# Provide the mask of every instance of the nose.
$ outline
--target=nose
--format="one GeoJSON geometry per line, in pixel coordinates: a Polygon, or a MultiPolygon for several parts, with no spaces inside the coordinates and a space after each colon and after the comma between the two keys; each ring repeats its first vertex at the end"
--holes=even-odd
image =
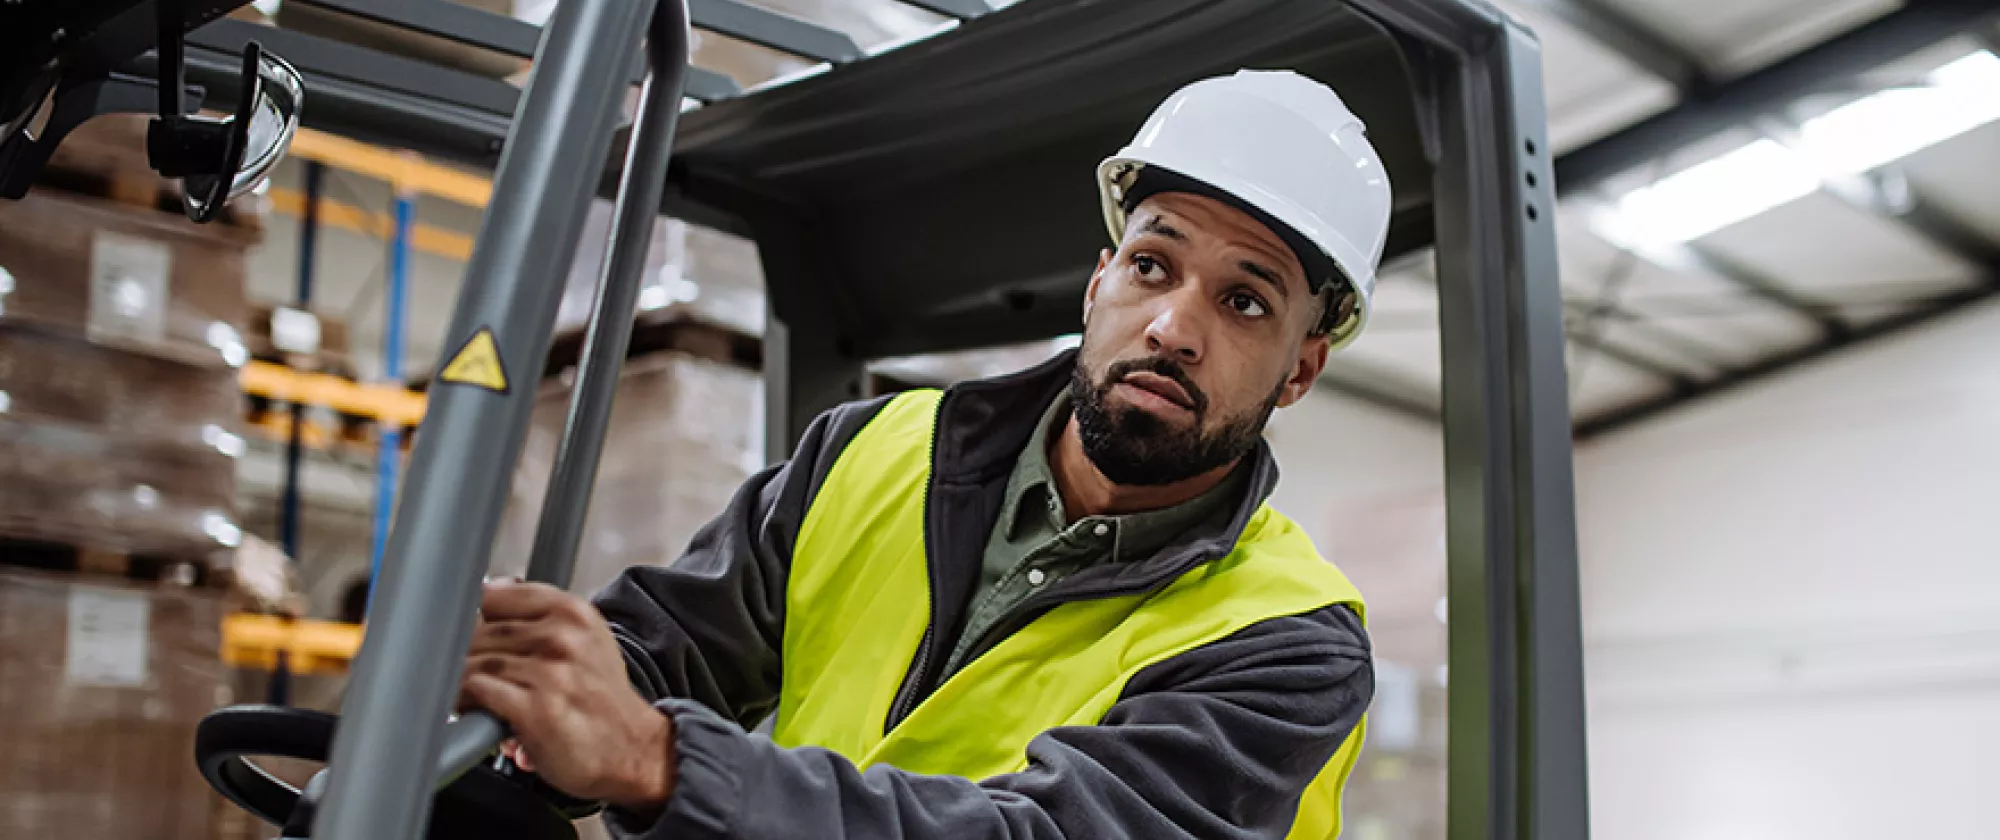
{"type": "Polygon", "coordinates": [[[1147,326],[1145,334],[1149,349],[1156,355],[1169,355],[1185,364],[1199,363],[1204,355],[1204,298],[1198,283],[1183,283],[1181,287],[1159,297],[1157,310],[1147,326]]]}

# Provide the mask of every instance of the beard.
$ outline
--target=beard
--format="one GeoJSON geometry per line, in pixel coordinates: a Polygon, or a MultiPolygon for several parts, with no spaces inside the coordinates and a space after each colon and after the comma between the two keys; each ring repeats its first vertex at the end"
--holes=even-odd
{"type": "Polygon", "coordinates": [[[1124,486],[1161,486],[1187,480],[1222,467],[1251,451],[1257,444],[1282,394],[1283,381],[1277,385],[1262,405],[1226,419],[1214,431],[1203,433],[1210,402],[1179,363],[1163,356],[1124,360],[1111,364],[1102,381],[1092,382],[1079,353],[1068,388],[1085,455],[1108,480],[1124,486]],[[1173,379],[1186,391],[1193,403],[1191,424],[1179,428],[1158,416],[1133,406],[1112,406],[1109,401],[1110,390],[1130,373],[1144,371],[1173,379]]]}

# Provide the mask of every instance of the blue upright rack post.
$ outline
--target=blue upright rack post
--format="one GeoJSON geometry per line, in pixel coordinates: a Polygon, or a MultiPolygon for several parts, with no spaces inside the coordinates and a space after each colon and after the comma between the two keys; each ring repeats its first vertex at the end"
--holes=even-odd
{"type": "MultiPolygon", "coordinates": [[[[401,386],[409,261],[415,202],[414,194],[399,186],[394,205],[394,234],[391,241],[381,379],[385,384],[401,386]]],[[[394,508],[401,454],[402,429],[392,422],[383,421],[379,428],[377,480],[369,597],[372,606],[387,545],[394,508]]]]}

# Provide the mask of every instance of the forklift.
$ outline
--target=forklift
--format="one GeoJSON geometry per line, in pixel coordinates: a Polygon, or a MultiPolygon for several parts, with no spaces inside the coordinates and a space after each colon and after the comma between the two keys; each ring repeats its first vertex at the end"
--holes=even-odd
{"type": "Polygon", "coordinates": [[[544,27],[438,0],[298,0],[321,10],[533,60],[525,89],[229,16],[242,0],[15,0],[0,5],[0,199],[22,198],[67,133],[100,114],[152,114],[145,147],[152,168],[180,184],[187,217],[203,223],[266,180],[301,125],[495,170],[492,192],[445,346],[482,346],[481,373],[434,382],[342,715],[254,704],[216,710],[197,730],[196,769],[226,798],[298,839],[574,838],[573,822],[600,809],[550,788],[499,755],[507,724],[482,712],[451,715],[488,557],[530,414],[529,373],[543,370],[560,294],[593,199],[615,196],[614,224],[528,578],[567,585],[633,319],[650,229],[663,212],[752,238],[760,248],[770,303],[764,357],[768,456],[780,459],[818,411],[863,395],[868,360],[1040,339],[1069,332],[1098,243],[1091,169],[1165,92],[1191,80],[1244,67],[1290,68],[1337,88],[1367,123],[1398,191],[1386,259],[1435,246],[1439,280],[1450,583],[1450,836],[1456,840],[1579,840],[1587,836],[1582,675],[1569,421],[1554,226],[1555,198],[1537,39],[1483,0],[1021,0],[996,10],[984,0],[898,0],[946,18],[935,34],[868,52],[821,27],[734,0],[562,0],[544,27]],[[816,60],[814,70],[747,89],[688,62],[692,26],[816,60]],[[303,788],[283,783],[254,763],[262,755],[326,762],[303,788]],[[1010,230],[1006,249],[982,234],[1010,230]]]}

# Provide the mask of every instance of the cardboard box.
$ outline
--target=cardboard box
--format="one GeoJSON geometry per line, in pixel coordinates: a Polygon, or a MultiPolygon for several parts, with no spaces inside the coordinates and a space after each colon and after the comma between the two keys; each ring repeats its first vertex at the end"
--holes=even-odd
{"type": "Polygon", "coordinates": [[[226,699],[226,673],[218,658],[220,593],[175,587],[133,587],[114,580],[38,574],[0,569],[0,740],[8,755],[0,765],[0,838],[147,838],[151,840],[211,840],[222,803],[196,771],[192,736],[200,719],[226,699]]]}
{"type": "MultiPolygon", "coordinates": [[[[751,335],[762,335],[767,309],[759,252],[753,241],[669,217],[659,217],[652,232],[638,302],[641,319],[691,318],[751,335]]],[[[600,199],[592,204],[579,242],[583,243],[567,277],[554,329],[560,335],[582,331],[588,324],[606,254],[603,246],[613,218],[612,202],[600,199]]]]}
{"type": "MultiPolygon", "coordinates": [[[[629,361],[621,380],[570,590],[592,594],[630,565],[666,565],[679,557],[696,531],[720,513],[744,481],[762,465],[762,383],[754,371],[677,352],[664,352],[629,361]]],[[[521,574],[526,569],[572,389],[556,383],[541,390],[513,485],[513,498],[494,546],[493,574],[521,574]]]]}
{"type": "Polygon", "coordinates": [[[247,251],[257,240],[256,233],[227,225],[197,225],[173,214],[39,188],[18,202],[0,202],[0,323],[27,323],[79,335],[92,342],[219,368],[248,354],[241,337],[248,310],[245,294],[247,251]]]}
{"type": "MultiPolygon", "coordinates": [[[[267,304],[256,304],[251,307],[244,339],[252,358],[268,360],[301,370],[316,371],[351,377],[357,375],[350,348],[348,327],[342,321],[316,313],[311,316],[318,329],[318,348],[310,353],[296,352],[279,347],[273,336],[273,318],[280,308],[267,304]]],[[[296,318],[296,308],[283,307],[293,311],[296,318]]]]}
{"type": "Polygon", "coordinates": [[[233,429],[242,412],[243,398],[235,369],[197,366],[118,348],[90,344],[77,335],[36,328],[0,325],[0,392],[6,393],[5,415],[11,419],[67,424],[129,439],[217,445],[220,433],[233,429]]]}
{"type": "Polygon", "coordinates": [[[209,563],[241,537],[234,515],[235,460],[213,446],[137,439],[74,424],[25,420],[0,415],[0,535],[110,552],[209,563]]]}

